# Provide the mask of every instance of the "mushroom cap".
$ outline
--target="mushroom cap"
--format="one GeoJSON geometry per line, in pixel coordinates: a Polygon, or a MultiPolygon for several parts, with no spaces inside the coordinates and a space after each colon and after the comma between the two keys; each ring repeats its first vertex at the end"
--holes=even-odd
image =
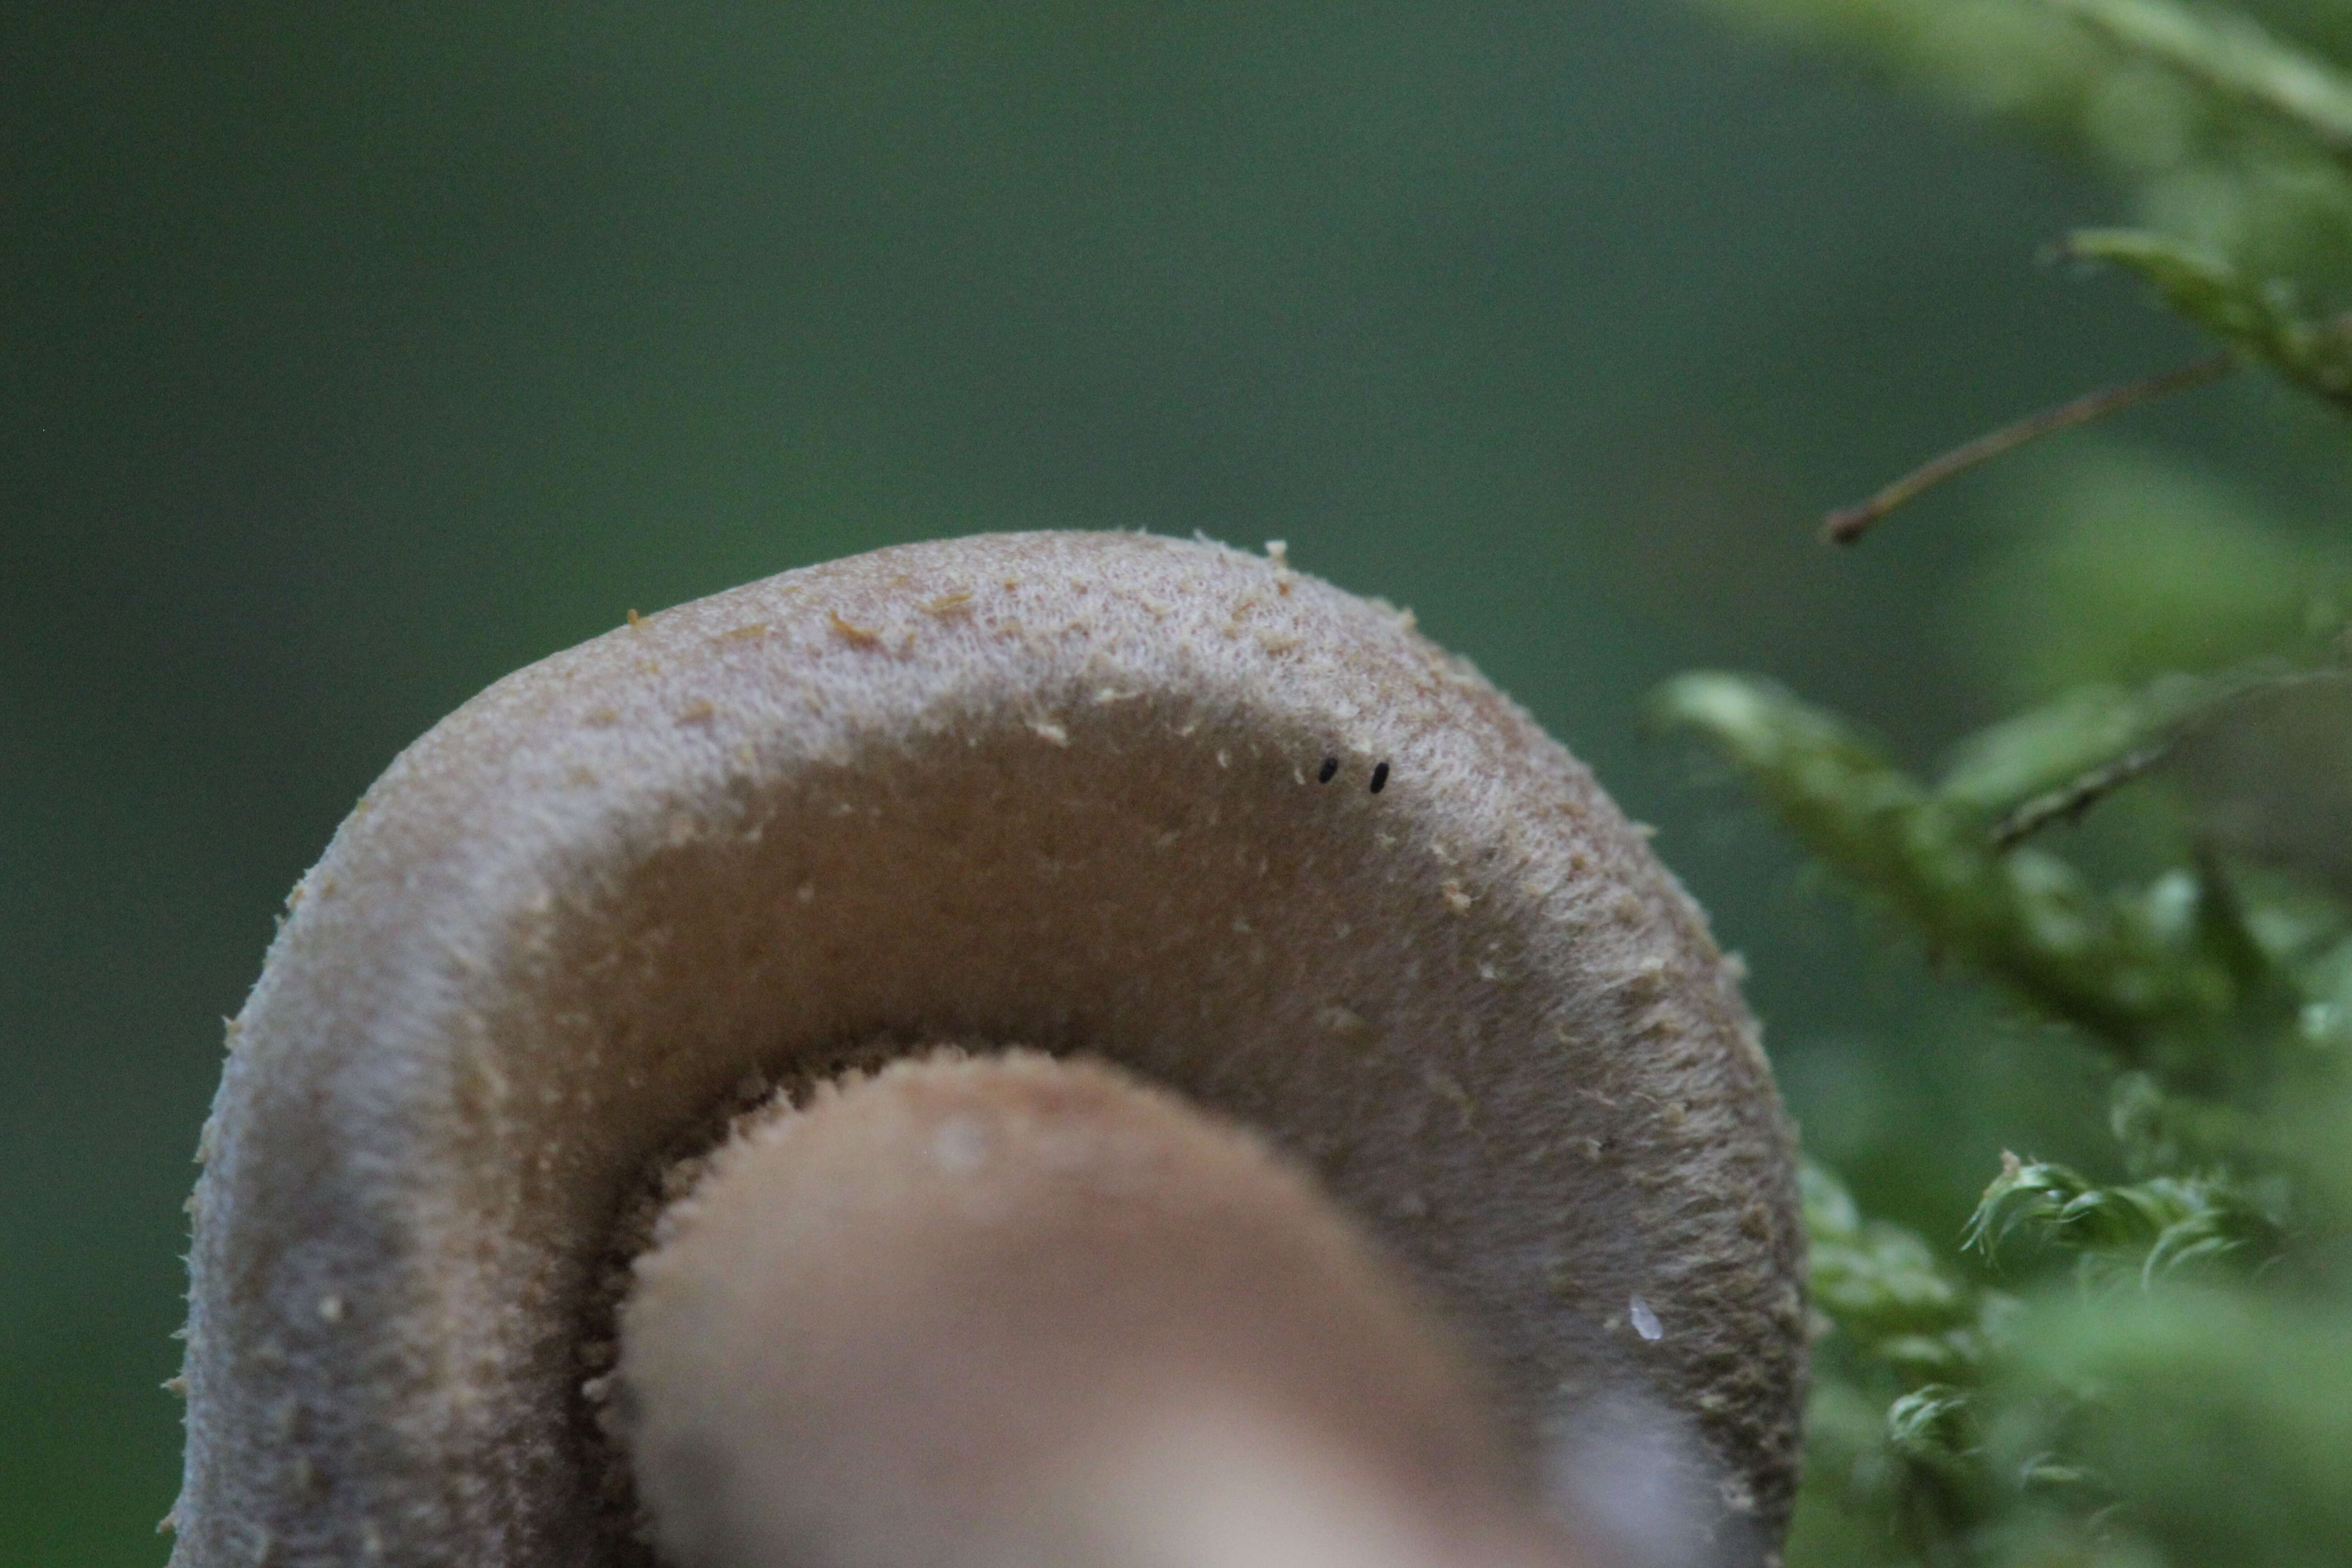
{"type": "Polygon", "coordinates": [[[414,743],[367,793],[303,883],[241,1018],[198,1156],[177,1568],[287,1559],[571,1565],[628,1561],[627,1511],[600,1495],[608,1451],[582,1386],[610,1341],[612,1251],[633,1198],[751,1083],[825,1074],[877,1043],[989,1042],[1097,1056],[1252,1127],[1306,1164],[1435,1299],[1501,1387],[1513,1429],[1530,1451],[1587,1403],[1630,1388],[1691,1415],[1732,1508],[1777,1538],[1793,1489],[1803,1318],[1790,1139],[1752,1025],[1701,915],[1585,770],[1470,668],[1412,633],[1408,616],[1224,547],[1131,534],[1034,533],[914,544],[786,574],[640,620],[500,680],[414,743]]]}

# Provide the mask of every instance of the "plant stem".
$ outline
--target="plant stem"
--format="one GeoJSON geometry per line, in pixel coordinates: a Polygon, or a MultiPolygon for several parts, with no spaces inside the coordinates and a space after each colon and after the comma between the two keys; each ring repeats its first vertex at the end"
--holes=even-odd
{"type": "Polygon", "coordinates": [[[2224,351],[2180,367],[2096,391],[2066,404],[2045,409],[1949,450],[1896,479],[1862,503],[1832,513],[1825,519],[1822,537],[1826,543],[1854,544],[1872,525],[1934,486],[2039,438],[2105,417],[2138,404],[2220,379],[2237,365],[2235,351],[2224,351]]]}

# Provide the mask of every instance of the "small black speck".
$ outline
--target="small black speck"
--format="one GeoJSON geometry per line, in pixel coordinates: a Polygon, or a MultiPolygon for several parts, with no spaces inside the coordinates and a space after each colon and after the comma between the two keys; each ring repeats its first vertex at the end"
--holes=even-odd
{"type": "Polygon", "coordinates": [[[1327,756],[1322,763],[1318,774],[1318,783],[1328,784],[1335,775],[1340,763],[1336,756],[1327,756]]]}
{"type": "Polygon", "coordinates": [[[1384,761],[1376,765],[1370,777],[1370,789],[1372,794],[1381,793],[1388,780],[1390,770],[1390,764],[1384,761]]]}

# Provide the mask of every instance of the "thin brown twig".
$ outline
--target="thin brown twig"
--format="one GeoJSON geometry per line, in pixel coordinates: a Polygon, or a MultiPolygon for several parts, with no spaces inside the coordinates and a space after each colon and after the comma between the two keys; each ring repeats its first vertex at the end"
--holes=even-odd
{"type": "Polygon", "coordinates": [[[2092,806],[2168,758],[2174,747],[2174,738],[2169,736],[2155,743],[2134,750],[2062,785],[2026,801],[2003,816],[1993,826],[1990,835],[1995,853],[2005,852],[2052,822],[2079,820],[2092,806]]]}
{"type": "Polygon", "coordinates": [[[2225,351],[2180,367],[2096,391],[2068,403],[2039,412],[1957,447],[1901,477],[1862,503],[1832,512],[1825,520],[1821,536],[1826,543],[1853,544],[1876,522],[1933,486],[2039,438],[2105,417],[2138,404],[2218,380],[2239,364],[2235,351],[2225,351]]]}
{"type": "Polygon", "coordinates": [[[2280,670],[2252,676],[2220,692],[2172,722],[2164,731],[2130,751],[2013,806],[1994,823],[1987,835],[1994,853],[2005,853],[2053,822],[2076,822],[2099,802],[2168,761],[2181,742],[2213,723],[2247,700],[2280,690],[2352,679],[2352,669],[2339,665],[2280,670]]]}

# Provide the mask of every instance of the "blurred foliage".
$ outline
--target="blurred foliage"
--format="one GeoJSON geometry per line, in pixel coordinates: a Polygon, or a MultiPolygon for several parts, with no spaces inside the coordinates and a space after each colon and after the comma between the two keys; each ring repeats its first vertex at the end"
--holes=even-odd
{"type": "Polygon", "coordinates": [[[2171,308],[2325,399],[2352,408],[2352,9],[2327,4],[2269,3],[2263,16],[2169,0],[1714,0],[1727,9],[1778,30],[1848,50],[1928,87],[1959,106],[2013,122],[2090,155],[2126,187],[2139,227],[2083,230],[2067,242],[2068,254],[2124,268],[2147,280],[2171,308]]]}
{"type": "MultiPolygon", "coordinates": [[[[1657,697],[1662,720],[1704,737],[1832,876],[1908,931],[1944,971],[1990,984],[2022,1022],[2090,1043],[2105,1065],[2108,1134],[2095,1167],[1948,1143],[1933,1157],[1988,1171],[1975,1215],[1950,1246],[1864,1213],[1822,1165],[1804,1173],[1812,1288],[1821,1321],[1806,1486],[1789,1556],[1797,1564],[2342,1564],[2352,1562],[2352,707],[2344,552],[2298,542],[2237,494],[2169,460],[2093,450],[2031,497],[2041,528],[1958,597],[1987,688],[2034,705],[1960,742],[1934,779],[1907,771],[1851,725],[1759,678],[1686,674],[1657,697]],[[2092,815],[2128,820],[2104,857],[2051,848],[2057,827],[2092,815]]],[[[2092,154],[2122,180],[2144,227],[2077,232],[2065,249],[2142,277],[2163,303],[2328,406],[2352,405],[2352,9],[2269,5],[2261,16],[2164,0],[1728,0],[1742,15],[1863,54],[1964,104],[2032,127],[2092,154]]]]}
{"type": "MultiPolygon", "coordinates": [[[[1819,1361],[1805,1521],[1790,1549],[1796,1562],[1937,1563],[2352,1561],[2341,1478],[2352,1472],[2352,1291],[2343,1256],[2352,1220],[2341,1172],[2352,1115],[2344,1059],[2352,1050],[2352,921],[2318,889],[2240,868],[2185,823],[2192,855],[2136,886],[2101,890],[2060,855],[2004,840],[2002,821],[2054,778],[2091,777],[2294,675],[2177,677],[2136,694],[2093,687],[1972,739],[1940,786],[1906,775],[1830,717],[1760,680],[1705,673],[1679,678],[1660,695],[1662,716],[1707,737],[1821,860],[1913,931],[1947,966],[1993,981],[2031,1012],[2099,1042],[2111,1062],[2112,1177],[2004,1152],[1961,1242],[2020,1284],[1991,1290],[1959,1255],[1900,1226],[1864,1219],[1837,1179],[1817,1165],[1805,1173],[1813,1297],[1830,1329],[1819,1361]],[[1870,1528],[1843,1536],[1814,1520],[1828,1499],[1870,1528]]],[[[2152,765],[2115,787],[2147,787],[2152,765]]]]}
{"type": "MultiPolygon", "coordinates": [[[[2162,681],[2168,672],[2214,669],[2284,648],[2309,650],[2352,606],[2352,539],[2328,550],[2273,526],[2259,506],[2207,474],[2148,452],[2107,448],[2079,455],[2039,488],[2029,502],[2042,526],[1959,595],[1958,627],[1973,650],[1973,679],[2003,702],[2039,702],[2106,682],[2137,688],[2162,681]]],[[[2108,705],[2120,719],[2119,693],[2078,699],[2108,705]]]]}

